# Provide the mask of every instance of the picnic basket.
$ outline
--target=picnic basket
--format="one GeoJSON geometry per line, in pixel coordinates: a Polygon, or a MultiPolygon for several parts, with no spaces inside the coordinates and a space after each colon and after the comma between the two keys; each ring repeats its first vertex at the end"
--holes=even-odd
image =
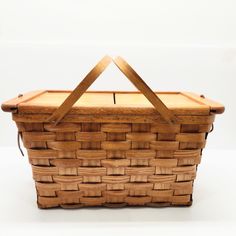
{"type": "Polygon", "coordinates": [[[188,206],[192,204],[193,183],[196,176],[197,167],[201,160],[202,151],[205,146],[208,133],[212,130],[215,114],[224,113],[224,107],[220,104],[192,93],[186,92],[153,92],[125,60],[120,57],[112,58],[105,56],[88,74],[73,91],[41,91],[31,92],[17,97],[2,104],[2,109],[11,113],[18,128],[18,132],[28,153],[37,192],[37,203],[40,208],[60,207],[65,208],[75,208],[93,206],[121,207],[126,206],[149,206],[153,207],[168,206],[188,206]],[[88,88],[112,61],[137,88],[140,92],[122,92],[114,91],[86,92],[88,88]]]}

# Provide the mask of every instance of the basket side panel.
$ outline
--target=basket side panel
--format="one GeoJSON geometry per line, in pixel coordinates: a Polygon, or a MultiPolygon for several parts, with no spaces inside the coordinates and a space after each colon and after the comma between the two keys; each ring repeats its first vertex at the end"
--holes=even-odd
{"type": "Polygon", "coordinates": [[[187,206],[192,204],[193,185],[198,165],[201,161],[202,150],[205,146],[207,135],[215,118],[210,115],[201,117],[187,116],[180,116],[178,124],[170,125],[158,118],[147,119],[141,116],[137,119],[123,120],[107,122],[107,116],[102,120],[101,116],[97,121],[85,119],[81,122],[81,118],[75,122],[64,121],[57,126],[31,119],[16,118],[17,127],[22,136],[24,145],[27,149],[28,155],[36,185],[38,204],[41,208],[61,207],[66,208],[77,208],[87,206],[95,206],[122,207],[127,205],[134,206],[187,206]]]}

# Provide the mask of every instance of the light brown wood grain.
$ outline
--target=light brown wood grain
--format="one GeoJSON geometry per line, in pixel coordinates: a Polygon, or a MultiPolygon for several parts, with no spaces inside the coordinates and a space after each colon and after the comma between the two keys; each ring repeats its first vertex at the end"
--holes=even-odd
{"type": "MultiPolygon", "coordinates": [[[[102,93],[95,91],[93,92],[87,92],[83,94],[80,100],[70,109],[69,114],[111,114],[115,112],[122,114],[133,114],[135,113],[155,115],[157,114],[155,110],[145,97],[145,96],[140,93],[125,92],[115,93],[116,101],[115,105],[113,99],[113,94],[109,91],[102,93]]],[[[55,91],[42,91],[35,96],[29,97],[30,95],[26,94],[20,99],[13,100],[3,103],[3,108],[5,105],[5,111],[9,111],[13,110],[20,113],[39,113],[50,114],[55,111],[71,92],[55,91]],[[24,96],[26,100],[23,100],[24,96]]],[[[219,113],[224,107],[216,102],[212,102],[212,106],[209,102],[205,104],[184,94],[177,92],[156,93],[159,97],[174,114],[199,114],[206,115],[210,112],[214,113],[219,113]]]]}
{"type": "Polygon", "coordinates": [[[35,91],[29,92],[23,95],[24,94],[19,94],[18,97],[12,99],[3,103],[1,106],[2,110],[6,112],[17,112],[18,106],[20,104],[28,101],[33,99],[46,92],[47,91],[42,90],[39,90],[35,91]]]}

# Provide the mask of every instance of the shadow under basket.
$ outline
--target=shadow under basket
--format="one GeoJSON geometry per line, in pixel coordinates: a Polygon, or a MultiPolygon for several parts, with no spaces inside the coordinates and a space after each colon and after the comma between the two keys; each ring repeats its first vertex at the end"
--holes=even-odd
{"type": "Polygon", "coordinates": [[[202,151],[206,143],[207,134],[212,130],[215,114],[223,113],[224,107],[220,104],[192,93],[184,92],[153,92],[133,69],[120,57],[113,59],[106,56],[94,67],[74,91],[38,91],[25,94],[2,104],[2,110],[11,112],[29,157],[37,192],[37,200],[39,208],[49,208],[53,207],[74,208],[93,206],[119,207],[128,206],[189,206],[192,202],[193,185],[198,165],[201,161],[202,151]],[[100,92],[85,92],[88,88],[105,69],[112,60],[118,67],[137,88],[141,92],[120,92],[116,91],[100,92]]]}

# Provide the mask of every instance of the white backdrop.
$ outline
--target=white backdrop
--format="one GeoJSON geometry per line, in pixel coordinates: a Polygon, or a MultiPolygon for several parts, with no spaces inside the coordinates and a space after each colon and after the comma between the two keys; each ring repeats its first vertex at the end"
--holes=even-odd
{"type": "MultiPolygon", "coordinates": [[[[20,154],[16,147],[16,128],[9,115],[0,111],[0,156],[2,161],[0,167],[1,176],[0,181],[0,235],[6,235],[23,233],[25,235],[47,235],[51,232],[59,236],[74,233],[121,235],[168,234],[173,235],[197,235],[201,233],[219,235],[236,235],[235,201],[236,195],[235,160],[236,150],[218,150],[222,149],[235,149],[236,113],[235,105],[236,97],[235,87],[236,83],[236,0],[230,0],[73,0],[0,0],[0,103],[21,93],[37,89],[73,89],[96,63],[106,54],[122,56],[133,66],[153,90],[192,91],[222,102],[226,107],[226,112],[216,117],[214,134],[209,135],[207,148],[198,171],[198,177],[194,185],[194,205],[189,208],[170,208],[166,209],[138,208],[134,209],[128,208],[118,210],[102,209],[93,210],[83,209],[76,211],[55,210],[43,211],[36,208],[36,198],[30,165],[27,164],[27,158],[17,158],[20,154]]],[[[91,88],[95,90],[130,90],[135,89],[112,64],[91,88]]]]}
{"type": "MultiPolygon", "coordinates": [[[[148,84],[155,90],[182,90],[193,91],[208,96],[221,102],[226,106],[226,112],[221,116],[217,116],[215,126],[215,132],[209,136],[208,147],[215,148],[235,148],[236,144],[235,134],[235,121],[236,115],[234,102],[236,98],[235,92],[236,66],[236,1],[203,0],[195,1],[191,0],[141,1],[130,1],[124,0],[116,1],[106,0],[94,1],[86,0],[82,1],[44,0],[39,1],[29,0],[10,0],[6,1],[0,0],[0,77],[1,81],[0,94],[0,101],[2,102],[21,93],[37,89],[73,89],[97,61],[106,54],[123,56],[139,73],[148,84]]],[[[134,89],[113,65],[111,66],[91,88],[97,90],[116,89],[127,90],[134,89]]],[[[16,129],[8,114],[1,112],[0,117],[1,130],[0,141],[0,146],[16,146],[16,129]]]]}

